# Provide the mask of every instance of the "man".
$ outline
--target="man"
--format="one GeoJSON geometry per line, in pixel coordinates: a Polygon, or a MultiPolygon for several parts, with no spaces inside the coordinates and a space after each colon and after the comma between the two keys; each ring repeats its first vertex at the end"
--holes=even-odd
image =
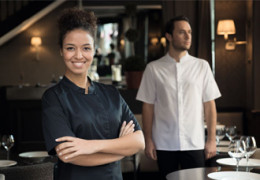
{"type": "Polygon", "coordinates": [[[164,178],[169,173],[179,169],[179,167],[183,169],[199,167],[203,167],[206,159],[211,158],[216,155],[216,141],[215,137],[216,129],[216,114],[215,99],[221,96],[218,88],[211,71],[209,64],[204,60],[192,56],[188,54],[192,40],[192,31],[188,19],[183,16],[179,16],[170,20],[166,25],[166,31],[165,36],[169,44],[169,49],[167,54],[158,60],[152,62],[147,65],[137,96],[137,100],[143,101],[143,123],[146,147],[145,152],[148,157],[157,161],[159,169],[164,178]],[[204,120],[206,121],[208,134],[205,142],[204,120]]]}
{"type": "Polygon", "coordinates": [[[121,58],[120,52],[118,52],[114,44],[112,43],[110,44],[111,52],[106,56],[108,57],[110,61],[110,65],[114,64],[118,64],[121,58]]]}

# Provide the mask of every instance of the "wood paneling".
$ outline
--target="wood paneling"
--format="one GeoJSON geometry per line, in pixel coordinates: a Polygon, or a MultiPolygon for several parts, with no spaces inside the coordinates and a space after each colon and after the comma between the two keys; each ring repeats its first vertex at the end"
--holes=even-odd
{"type": "MultiPolygon", "coordinates": [[[[231,51],[225,50],[225,41],[223,35],[216,35],[216,47],[215,51],[216,71],[216,80],[223,96],[216,101],[218,107],[225,108],[246,108],[246,65],[246,45],[238,45],[235,50],[231,51]]],[[[247,18],[245,9],[246,5],[246,1],[216,1],[215,5],[216,21],[216,28],[218,20],[223,19],[233,19],[235,23],[236,29],[236,35],[230,35],[228,39],[233,40],[234,37],[236,37],[238,41],[246,39],[246,22],[247,18]]]]}

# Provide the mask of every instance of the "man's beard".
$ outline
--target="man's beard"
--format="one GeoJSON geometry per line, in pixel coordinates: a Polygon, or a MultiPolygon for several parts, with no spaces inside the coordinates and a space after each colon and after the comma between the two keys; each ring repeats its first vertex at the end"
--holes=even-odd
{"type": "Polygon", "coordinates": [[[179,51],[184,51],[189,50],[191,46],[187,47],[178,45],[175,44],[173,40],[172,44],[173,48],[179,51]]]}

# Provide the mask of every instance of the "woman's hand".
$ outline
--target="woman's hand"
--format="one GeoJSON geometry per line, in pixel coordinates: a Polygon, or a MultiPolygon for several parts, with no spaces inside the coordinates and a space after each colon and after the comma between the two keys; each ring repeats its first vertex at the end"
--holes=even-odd
{"type": "Polygon", "coordinates": [[[127,124],[126,125],[126,121],[124,121],[121,127],[119,137],[122,137],[126,135],[130,134],[134,132],[134,129],[135,125],[132,120],[127,124]]]}
{"type": "Polygon", "coordinates": [[[97,146],[95,146],[94,140],[86,140],[74,137],[69,136],[66,136],[56,139],[56,142],[64,142],[55,147],[56,151],[56,152],[60,159],[66,160],[77,156],[80,155],[92,154],[97,152],[97,146]]]}
{"type": "MultiPolygon", "coordinates": [[[[95,140],[87,140],[69,136],[66,136],[56,139],[56,142],[63,142],[57,146],[56,147],[55,149],[57,154],[59,158],[65,162],[69,159],[73,158],[80,155],[85,155],[97,153],[99,151],[98,148],[98,143],[95,143],[95,140]]],[[[127,124],[126,125],[126,121],[124,121],[121,127],[119,137],[122,137],[133,133],[135,125],[132,120],[127,124]]]]}

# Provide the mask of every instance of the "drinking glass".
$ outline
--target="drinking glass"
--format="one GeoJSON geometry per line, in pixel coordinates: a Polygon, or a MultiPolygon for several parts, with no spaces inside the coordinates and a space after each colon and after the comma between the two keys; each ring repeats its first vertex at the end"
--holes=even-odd
{"type": "Polygon", "coordinates": [[[240,139],[244,141],[246,146],[246,151],[245,155],[247,163],[247,167],[246,169],[248,172],[249,168],[248,170],[249,157],[253,155],[255,152],[257,148],[256,142],[254,137],[252,136],[241,136],[241,138],[240,139]]]}
{"type": "Polygon", "coordinates": [[[217,128],[216,131],[216,140],[218,146],[220,142],[225,136],[225,129],[223,128],[217,128]]]}
{"type": "Polygon", "coordinates": [[[226,134],[225,134],[228,138],[230,141],[234,141],[233,140],[237,135],[237,131],[236,126],[228,126],[230,127],[226,127],[225,130],[226,134]]]}
{"type": "Polygon", "coordinates": [[[229,156],[236,160],[236,171],[238,171],[239,167],[239,161],[245,156],[246,150],[246,145],[244,140],[232,140],[230,143],[228,151],[229,156]]]}
{"type": "Polygon", "coordinates": [[[14,143],[14,139],[13,135],[3,135],[2,138],[2,146],[6,149],[7,153],[7,160],[9,160],[10,156],[10,154],[9,153],[11,148],[13,147],[14,143]]]}

